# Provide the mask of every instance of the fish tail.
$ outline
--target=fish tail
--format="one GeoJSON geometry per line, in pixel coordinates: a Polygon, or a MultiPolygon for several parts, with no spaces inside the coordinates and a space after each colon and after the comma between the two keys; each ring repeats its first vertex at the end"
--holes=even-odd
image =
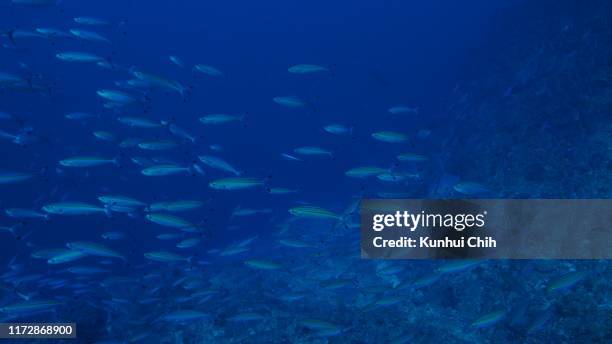
{"type": "Polygon", "coordinates": [[[183,85],[179,85],[177,89],[180,95],[183,102],[187,102],[189,98],[188,99],[189,92],[189,88],[183,86],[183,85]]]}
{"type": "Polygon", "coordinates": [[[13,226],[8,227],[8,232],[12,234],[11,235],[16,238],[17,237],[16,228],[17,230],[17,225],[13,225],[13,226]]]}
{"type": "Polygon", "coordinates": [[[104,206],[104,211],[105,215],[109,218],[112,218],[112,212],[109,206],[107,205],[104,206]]]}
{"type": "Polygon", "coordinates": [[[10,29],[5,32],[5,33],[7,36],[7,37],[13,46],[17,46],[14,36],[15,29],[10,29]]]}
{"type": "Polygon", "coordinates": [[[200,170],[199,166],[195,163],[191,164],[193,165],[187,167],[187,169],[188,173],[192,175],[194,177],[198,175],[199,174],[204,175],[199,172],[200,170]]]}
{"type": "Polygon", "coordinates": [[[120,163],[120,159],[121,155],[114,157],[112,161],[113,164],[118,167],[122,167],[120,163]]]}

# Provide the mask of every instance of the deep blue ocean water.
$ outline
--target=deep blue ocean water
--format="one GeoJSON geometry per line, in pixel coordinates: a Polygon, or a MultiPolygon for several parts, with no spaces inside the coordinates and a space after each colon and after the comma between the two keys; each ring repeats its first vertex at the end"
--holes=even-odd
{"type": "Polygon", "coordinates": [[[0,3],[0,178],[0,263],[0,322],[75,322],[82,343],[547,343],[612,342],[611,270],[608,261],[485,261],[448,274],[436,274],[444,261],[372,261],[360,259],[357,202],[363,198],[610,198],[611,192],[612,79],[610,5],[605,2],[547,1],[277,1],[71,1],[34,5],[5,0],[0,3]],[[244,190],[220,190],[209,183],[236,175],[197,158],[211,155],[234,167],[256,184],[244,190]],[[201,201],[199,207],[184,212],[150,211],[152,203],[182,200],[201,201]],[[327,210],[343,220],[297,217],[289,210],[308,205],[327,210]],[[384,168],[389,178],[351,178],[345,172],[356,167],[384,168]],[[167,150],[152,150],[121,144],[127,138],[156,144],[172,141],[176,146],[167,150]],[[142,170],[164,164],[184,169],[168,176],[145,176],[142,170]],[[55,56],[63,51],[93,54],[97,61],[73,62],[55,56]],[[110,160],[91,166],[68,166],[65,159],[84,156],[110,160]],[[198,119],[209,114],[230,114],[235,121],[206,125],[198,119]],[[389,131],[405,135],[398,144],[374,139],[371,133],[389,131]],[[117,118],[147,118],[156,128],[129,127],[117,118]],[[99,96],[99,90],[115,90],[130,96],[129,104],[99,96]],[[103,195],[121,196],[146,203],[138,205],[100,202],[103,195]],[[297,64],[314,64],[324,71],[300,74],[287,70],[297,64]],[[85,253],[73,261],[55,265],[47,260],[76,251],[85,253]],[[426,158],[425,162],[399,162],[396,155],[410,152],[426,158]],[[70,32],[75,29],[101,34],[104,41],[88,39],[70,32]],[[216,67],[223,75],[210,75],[193,69],[196,64],[216,67]],[[317,147],[326,151],[319,155],[299,154],[297,147],[317,147]],[[85,202],[90,208],[72,204],[57,212],[49,206],[63,202],[85,202]],[[277,103],[274,97],[298,97],[297,107],[277,103]],[[328,133],[323,127],[340,123],[346,133],[328,133]],[[171,214],[164,225],[149,218],[151,214],[171,214]],[[458,191],[460,182],[470,182],[483,189],[458,191]],[[105,23],[77,23],[74,17],[97,18],[105,23]],[[91,118],[67,119],[67,113],[88,113],[91,118]],[[191,139],[171,132],[171,126],[181,127],[191,139]],[[576,280],[553,287],[567,273],[576,280]],[[93,135],[99,130],[113,135],[106,141],[93,135]],[[395,114],[388,110],[399,105],[408,108],[395,114]],[[159,240],[160,234],[173,234],[173,240],[159,240]],[[169,55],[180,58],[182,67],[170,61],[169,55]],[[102,238],[111,231],[120,238],[102,238]],[[151,260],[151,252],[166,253],[151,260]],[[60,30],[48,35],[41,28],[60,30]],[[22,210],[36,211],[32,219],[22,210]],[[274,194],[282,186],[288,194],[274,194]]]}

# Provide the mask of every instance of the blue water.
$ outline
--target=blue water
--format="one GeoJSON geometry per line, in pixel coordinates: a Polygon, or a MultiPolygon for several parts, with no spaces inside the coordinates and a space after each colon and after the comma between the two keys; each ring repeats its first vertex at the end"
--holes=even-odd
{"type": "Polygon", "coordinates": [[[473,343],[612,342],[610,267],[607,261],[488,261],[448,274],[434,274],[444,261],[369,261],[359,258],[358,213],[350,211],[361,198],[609,198],[611,194],[610,45],[612,7],[605,2],[577,3],[570,1],[363,1],[145,1],[141,0],[82,2],[70,0],[32,7],[6,0],[0,3],[0,113],[0,173],[28,173],[28,180],[0,183],[0,322],[76,322],[79,343],[473,343]],[[187,231],[147,220],[146,204],[178,200],[201,200],[199,208],[171,214],[194,225],[187,231]],[[89,254],[69,263],[49,265],[47,249],[64,249],[74,241],[104,245],[122,258],[89,254]],[[210,182],[235,175],[198,161],[199,154],[219,157],[259,184],[245,190],[217,190],[210,182]],[[138,70],[182,85],[183,93],[167,87],[121,88],[115,82],[137,79],[138,70]],[[341,226],[333,220],[294,217],[288,210],[307,204],[344,215],[341,226]],[[347,177],[346,170],[365,166],[381,167],[403,177],[388,181],[347,177]],[[60,202],[86,202],[100,211],[70,216],[49,212],[43,207],[60,202]],[[178,147],[157,152],[119,144],[130,137],[149,141],[172,140],[178,147]],[[119,90],[133,97],[132,103],[110,110],[97,92],[104,89],[119,90]],[[68,167],[59,162],[74,156],[93,156],[117,160],[98,167],[68,167]],[[98,197],[117,194],[147,203],[122,209],[104,208],[98,197]],[[146,177],[141,170],[161,163],[189,167],[189,171],[169,176],[146,177]],[[74,51],[95,54],[106,67],[90,62],[63,62],[55,54],[74,51]],[[216,125],[204,125],[198,118],[219,112],[243,119],[216,125]],[[372,132],[391,131],[407,135],[406,142],[390,143],[373,139],[372,132]],[[75,28],[100,33],[111,42],[93,42],[76,37],[68,31],[75,28]],[[135,128],[118,122],[119,117],[148,118],[159,128],[135,128]],[[483,194],[464,194],[452,187],[463,181],[476,182],[487,191],[483,194]],[[161,251],[179,254],[183,261],[171,262],[146,259],[146,253],[161,251]],[[288,68],[302,63],[325,67],[322,73],[290,74],[288,68]],[[294,148],[314,145],[330,152],[321,156],[299,155],[294,148]],[[427,157],[424,163],[400,163],[395,156],[409,152],[427,157]],[[276,96],[298,96],[303,106],[287,107],[273,101],[276,96]],[[10,208],[34,210],[47,219],[9,215],[10,208]],[[197,63],[215,67],[224,75],[212,76],[192,70],[197,63]],[[82,25],[72,19],[83,16],[104,20],[107,25],[82,25]],[[343,124],[349,132],[338,136],[323,130],[329,124],[343,124]],[[67,37],[36,34],[36,28],[59,28],[67,37]],[[170,133],[169,123],[182,127],[195,142],[170,133]],[[565,274],[579,277],[559,288],[550,287],[565,274]],[[69,120],[65,114],[86,111],[93,118],[69,120]],[[393,114],[387,109],[402,105],[419,110],[393,114]],[[92,135],[97,131],[110,132],[115,138],[107,142],[92,135]],[[116,241],[102,238],[104,232],[119,232],[124,236],[116,241]],[[177,248],[178,241],[200,239],[194,247],[177,248]],[[180,234],[175,240],[159,240],[158,234],[180,234]],[[279,186],[294,192],[280,195],[269,192],[279,186]],[[171,63],[169,55],[180,57],[184,67],[171,63]],[[146,158],[146,164],[134,163],[136,157],[146,158]],[[301,160],[283,158],[283,152],[301,160]]]}

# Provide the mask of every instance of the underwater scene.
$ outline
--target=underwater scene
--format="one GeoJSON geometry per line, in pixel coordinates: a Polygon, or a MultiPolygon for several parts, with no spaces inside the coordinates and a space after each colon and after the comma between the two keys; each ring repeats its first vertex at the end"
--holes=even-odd
{"type": "Polygon", "coordinates": [[[397,260],[361,258],[359,202],[365,199],[609,199],[612,195],[612,2],[605,0],[430,0],[247,1],[167,0],[0,0],[0,323],[75,323],[76,339],[0,339],[12,343],[612,343],[612,270],[609,260],[397,260]]]}

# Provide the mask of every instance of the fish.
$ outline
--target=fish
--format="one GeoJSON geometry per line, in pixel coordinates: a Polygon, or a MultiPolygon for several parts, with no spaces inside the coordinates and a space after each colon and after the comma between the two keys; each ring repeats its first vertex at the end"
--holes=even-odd
{"type": "Polygon", "coordinates": [[[583,271],[574,271],[576,272],[571,272],[564,275],[551,281],[546,289],[550,292],[556,292],[566,290],[572,287],[583,280],[587,275],[587,273],[583,271]]]}
{"type": "Polygon", "coordinates": [[[150,213],[145,216],[146,219],[152,222],[162,226],[181,229],[190,228],[195,228],[196,226],[190,222],[186,220],[176,216],[167,214],[155,213],[150,213]]]}
{"type": "Polygon", "coordinates": [[[35,210],[28,209],[14,208],[8,208],[4,210],[7,215],[7,216],[15,218],[32,219],[40,218],[47,219],[49,218],[48,214],[44,214],[39,212],[35,210]]]}
{"type": "Polygon", "coordinates": [[[190,239],[185,239],[177,243],[176,247],[181,249],[192,248],[200,244],[201,240],[202,239],[196,238],[188,238],[190,239]]]}
{"type": "Polygon", "coordinates": [[[76,37],[83,40],[94,42],[111,43],[110,40],[98,33],[92,31],[80,29],[70,29],[69,32],[76,37]]]}
{"type": "Polygon", "coordinates": [[[325,290],[337,290],[354,284],[354,280],[350,279],[340,279],[334,278],[334,279],[323,281],[319,283],[319,287],[325,290]]]}
{"type": "Polygon", "coordinates": [[[271,194],[278,195],[292,194],[300,192],[298,191],[300,190],[287,188],[281,187],[273,187],[269,189],[269,193],[271,194]]]}
{"type": "Polygon", "coordinates": [[[114,65],[110,60],[106,59],[102,61],[99,61],[95,64],[99,67],[108,70],[116,70],[120,68],[120,67],[114,65]]]}
{"type": "Polygon", "coordinates": [[[113,133],[106,131],[94,131],[93,133],[94,137],[95,137],[100,140],[110,142],[115,141],[115,136],[113,133]]]}
{"type": "Polygon", "coordinates": [[[209,185],[212,189],[221,190],[239,190],[250,189],[263,186],[265,185],[264,181],[260,179],[247,177],[238,177],[234,178],[227,178],[217,179],[210,182],[209,185]]]}
{"type": "Polygon", "coordinates": [[[483,261],[479,260],[461,259],[463,260],[455,260],[445,263],[436,269],[436,273],[450,273],[464,271],[471,269],[481,264],[483,261]]]}
{"type": "Polygon", "coordinates": [[[476,195],[488,193],[491,191],[488,188],[481,184],[473,182],[461,182],[453,186],[453,189],[458,192],[462,194],[469,195],[476,195]]]}
{"type": "Polygon", "coordinates": [[[177,310],[164,315],[159,319],[168,322],[179,322],[177,323],[186,322],[191,322],[208,318],[211,316],[209,314],[194,310],[177,310]]]}
{"type": "Polygon", "coordinates": [[[65,252],[55,255],[54,255],[47,260],[47,263],[51,265],[55,265],[67,263],[75,261],[82,258],[86,256],[87,255],[83,252],[76,250],[66,250],[65,252]]]}
{"type": "Polygon", "coordinates": [[[70,38],[72,37],[69,33],[59,29],[45,27],[47,28],[36,28],[35,30],[36,32],[45,36],[48,38],[56,38],[60,37],[65,38],[70,38]]]}
{"type": "Polygon", "coordinates": [[[144,253],[144,257],[147,259],[159,262],[171,263],[178,262],[191,262],[192,258],[190,257],[184,257],[174,253],[166,251],[153,251],[144,253]]]}
{"type": "Polygon", "coordinates": [[[68,62],[87,63],[94,63],[98,62],[105,61],[105,59],[97,55],[90,53],[82,52],[69,51],[65,52],[56,53],[56,57],[60,60],[68,62]]]}
{"type": "Polygon", "coordinates": [[[270,209],[257,209],[243,208],[239,206],[234,209],[234,210],[231,215],[231,219],[232,218],[236,216],[250,216],[260,214],[268,214],[272,212],[272,210],[270,209]]]}
{"type": "Polygon", "coordinates": [[[18,314],[39,312],[44,311],[51,310],[63,304],[59,301],[51,300],[37,300],[35,301],[28,301],[19,303],[11,304],[4,306],[0,307],[0,312],[8,314],[18,314]]]}
{"type": "Polygon", "coordinates": [[[306,102],[305,102],[296,96],[277,96],[279,97],[274,97],[272,100],[276,103],[283,106],[293,108],[303,107],[306,106],[306,102]]]}
{"type": "Polygon", "coordinates": [[[162,240],[174,240],[179,239],[183,237],[183,234],[177,233],[168,233],[164,234],[161,234],[156,236],[157,239],[162,240]]]}
{"type": "Polygon", "coordinates": [[[173,123],[172,123],[168,125],[168,129],[172,134],[176,136],[194,143],[196,142],[196,138],[184,129],[173,123]]]}
{"type": "Polygon", "coordinates": [[[404,299],[403,297],[393,296],[388,296],[377,300],[366,306],[361,310],[364,312],[368,312],[372,310],[387,306],[394,305],[401,303],[404,299]]]}
{"type": "Polygon", "coordinates": [[[484,328],[492,326],[498,323],[506,317],[506,311],[502,310],[498,310],[487,314],[475,320],[470,325],[475,328],[484,328]]]}
{"type": "Polygon", "coordinates": [[[359,167],[350,169],[345,172],[345,175],[349,177],[356,178],[365,178],[375,176],[386,173],[390,172],[389,171],[388,169],[376,167],[367,166],[365,167],[359,167]]]}
{"type": "Polygon", "coordinates": [[[164,88],[178,93],[184,97],[187,90],[187,88],[178,81],[170,80],[166,78],[156,75],[139,71],[134,68],[131,68],[132,75],[138,79],[147,82],[151,86],[155,87],[164,88]]]}
{"type": "Polygon", "coordinates": [[[164,164],[162,165],[156,165],[148,167],[142,170],[141,173],[146,176],[165,176],[181,174],[186,174],[184,173],[193,174],[191,166],[182,166],[170,164],[164,164]]]}
{"type": "Polygon", "coordinates": [[[179,57],[172,55],[170,57],[169,55],[169,60],[174,64],[179,67],[184,68],[185,66],[183,62],[179,57]]]}
{"type": "Polygon", "coordinates": [[[200,122],[206,125],[214,125],[221,124],[238,121],[242,121],[243,120],[245,116],[244,115],[240,116],[231,115],[225,114],[208,114],[210,115],[206,115],[199,118],[200,122]]]}
{"type": "Polygon", "coordinates": [[[127,259],[121,254],[103,245],[97,243],[89,242],[79,241],[77,242],[70,242],[65,245],[72,250],[79,251],[87,255],[121,259],[122,261],[127,259]]]}
{"type": "Polygon", "coordinates": [[[399,182],[404,181],[411,178],[413,179],[417,179],[420,177],[419,174],[406,173],[396,172],[387,172],[376,175],[377,179],[382,181],[389,182],[399,182]]]}
{"type": "Polygon", "coordinates": [[[135,100],[131,95],[125,92],[116,90],[104,89],[97,91],[97,95],[106,100],[114,104],[124,105],[126,104],[133,103],[135,100]]]}
{"type": "Polygon", "coordinates": [[[65,118],[72,120],[84,120],[89,119],[96,118],[99,116],[90,113],[82,112],[73,112],[71,113],[67,113],[65,116],[65,118]]]}
{"type": "Polygon", "coordinates": [[[402,143],[408,141],[408,136],[404,134],[396,132],[388,131],[379,131],[381,132],[376,132],[371,134],[372,137],[377,140],[380,141],[388,143],[402,143]]]}
{"type": "Polygon", "coordinates": [[[65,215],[85,215],[99,213],[103,213],[108,214],[108,210],[104,208],[93,205],[87,203],[79,202],[62,202],[58,203],[51,203],[43,206],[42,209],[46,212],[50,214],[65,215]]]}
{"type": "Polygon", "coordinates": [[[258,235],[254,235],[256,236],[253,236],[243,240],[236,244],[237,247],[244,247],[248,246],[258,239],[258,235]]]}
{"type": "Polygon", "coordinates": [[[431,285],[438,281],[442,275],[443,274],[437,273],[430,273],[432,274],[428,274],[416,279],[411,285],[414,289],[417,289],[430,286],[431,285]]]}
{"type": "Polygon", "coordinates": [[[103,203],[109,205],[115,205],[129,207],[144,207],[148,205],[143,202],[133,198],[125,196],[113,195],[104,195],[98,197],[98,200],[103,203]]]}
{"type": "Polygon", "coordinates": [[[289,209],[289,213],[294,216],[299,217],[312,218],[325,219],[329,219],[342,220],[343,217],[328,210],[320,207],[314,206],[297,206],[289,209]]]}
{"type": "Polygon", "coordinates": [[[54,248],[52,249],[43,249],[32,252],[31,257],[37,259],[49,259],[55,256],[61,255],[72,251],[64,248],[54,248]]]}
{"type": "Polygon", "coordinates": [[[226,248],[219,252],[219,256],[226,257],[235,255],[246,252],[250,250],[248,247],[235,246],[231,246],[226,248]]]}
{"type": "Polygon", "coordinates": [[[145,150],[154,150],[152,151],[167,150],[172,149],[177,147],[179,145],[175,142],[170,140],[160,140],[156,141],[142,142],[138,144],[138,147],[145,150]]]}
{"type": "Polygon", "coordinates": [[[329,72],[329,69],[327,67],[311,64],[300,64],[289,67],[288,70],[289,72],[295,74],[308,74],[324,72],[329,72]]]}
{"type": "Polygon", "coordinates": [[[78,275],[95,275],[109,272],[109,270],[91,266],[74,266],[67,269],[68,272],[78,275]]]}
{"type": "Polygon", "coordinates": [[[195,71],[211,76],[218,77],[223,76],[223,72],[216,68],[208,65],[200,64],[196,64],[193,69],[195,71]]]}
{"type": "Polygon", "coordinates": [[[3,72],[0,72],[0,86],[17,86],[27,84],[26,80],[18,76],[11,74],[3,72]]]}
{"type": "Polygon", "coordinates": [[[11,0],[12,3],[20,5],[34,6],[37,7],[54,6],[58,4],[61,0],[11,0]]]}
{"type": "Polygon", "coordinates": [[[264,316],[258,313],[252,312],[246,312],[244,313],[240,313],[233,316],[227,318],[227,320],[234,322],[240,322],[259,321],[263,320],[266,318],[264,316]]]}
{"type": "Polygon", "coordinates": [[[418,154],[412,153],[405,153],[398,155],[397,158],[399,161],[406,162],[423,162],[429,160],[426,156],[418,154]]]}
{"type": "Polygon", "coordinates": [[[339,328],[339,326],[330,322],[318,319],[314,319],[310,318],[308,319],[304,319],[300,321],[299,320],[299,324],[311,330],[320,331],[324,330],[337,329],[339,328]]]}
{"type": "Polygon", "coordinates": [[[332,152],[319,147],[311,146],[303,146],[294,149],[294,152],[301,155],[314,156],[328,156],[333,157],[333,153],[332,152]]]}
{"type": "Polygon", "coordinates": [[[282,268],[282,265],[279,264],[271,261],[256,259],[250,259],[252,260],[247,260],[243,263],[249,267],[260,270],[277,270],[282,268]]]}
{"type": "Polygon", "coordinates": [[[542,329],[543,329],[545,324],[547,323],[551,320],[552,316],[551,312],[548,310],[544,310],[534,318],[529,326],[526,333],[531,334],[537,332],[542,329]]]}
{"type": "Polygon", "coordinates": [[[146,208],[146,211],[151,212],[158,212],[162,211],[169,212],[182,212],[197,209],[203,206],[205,202],[194,200],[180,200],[176,201],[170,201],[153,203],[146,208]]]}
{"type": "Polygon", "coordinates": [[[117,158],[110,159],[101,157],[89,156],[75,156],[77,157],[72,157],[64,159],[59,161],[59,164],[65,167],[83,168],[86,167],[96,167],[106,165],[118,165],[118,161],[117,158]]]}
{"type": "Polygon", "coordinates": [[[95,26],[108,26],[112,24],[108,21],[102,19],[91,17],[85,17],[81,16],[83,17],[77,17],[73,18],[73,21],[78,24],[84,25],[95,26]]]}
{"type": "Polygon", "coordinates": [[[352,134],[353,130],[353,128],[352,127],[348,127],[344,125],[340,124],[330,124],[323,127],[324,131],[328,132],[328,133],[336,135],[341,135],[352,134]]]}
{"type": "Polygon", "coordinates": [[[126,125],[130,127],[145,128],[161,128],[162,124],[157,121],[152,120],[147,118],[129,117],[118,117],[117,120],[121,123],[126,125]]]}
{"type": "Polygon", "coordinates": [[[151,84],[145,80],[137,79],[129,79],[131,80],[117,81],[115,82],[115,86],[116,86],[122,89],[134,90],[139,92],[146,93],[150,91],[154,88],[152,84],[151,84]]]}
{"type": "Polygon", "coordinates": [[[395,106],[388,109],[388,112],[392,114],[418,114],[419,112],[419,108],[417,107],[411,107],[403,106],[399,105],[401,106],[395,106]]]}
{"type": "Polygon", "coordinates": [[[310,248],[314,247],[313,245],[303,241],[294,239],[280,239],[276,241],[283,246],[295,248],[310,248]]]}
{"type": "Polygon", "coordinates": [[[306,294],[302,293],[289,293],[291,294],[287,294],[279,296],[279,300],[283,301],[284,302],[293,302],[298,301],[306,297],[306,294]]]}
{"type": "Polygon", "coordinates": [[[0,184],[9,184],[22,182],[33,178],[34,176],[31,174],[18,172],[14,172],[0,171],[0,184]]]}
{"type": "Polygon", "coordinates": [[[201,162],[210,167],[213,168],[231,173],[239,177],[243,172],[239,171],[227,162],[218,157],[207,155],[201,155],[197,157],[201,162]]]}
{"type": "Polygon", "coordinates": [[[303,161],[303,160],[299,158],[294,156],[287,153],[282,153],[281,156],[285,159],[291,161],[303,161]]]}
{"type": "Polygon", "coordinates": [[[106,240],[120,240],[125,238],[125,233],[121,232],[106,232],[102,234],[101,237],[106,240]]]}

